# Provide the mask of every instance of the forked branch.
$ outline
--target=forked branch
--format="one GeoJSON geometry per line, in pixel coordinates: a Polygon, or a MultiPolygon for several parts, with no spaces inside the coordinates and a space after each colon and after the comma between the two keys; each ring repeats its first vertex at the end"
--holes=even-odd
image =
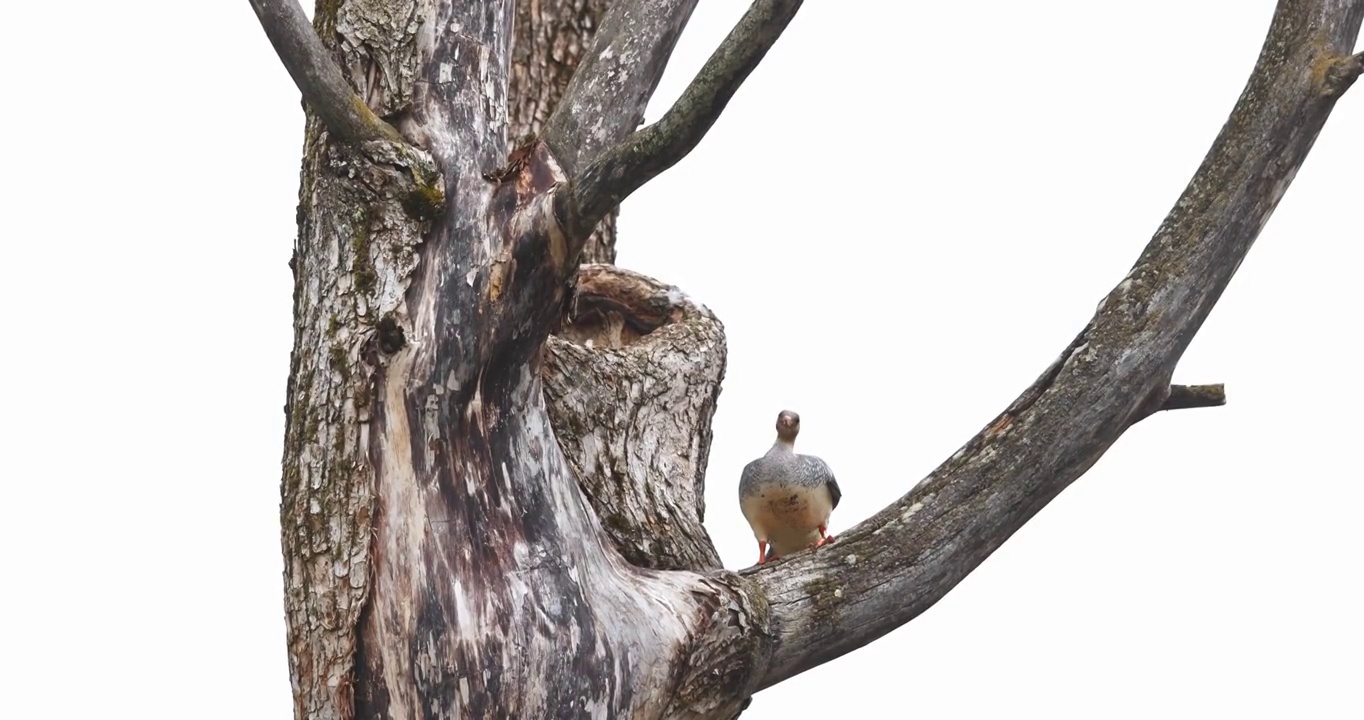
{"type": "Polygon", "coordinates": [[[1364,12],[1364,0],[1281,0],[1252,77],[1203,163],[1129,274],[1102,302],[1095,316],[1055,363],[998,418],[897,502],[845,533],[830,546],[743,571],[767,600],[771,646],[758,656],[749,689],[755,692],[862,646],[904,624],[937,602],[1047,503],[1097,461],[1128,427],[1155,409],[1221,404],[1221,387],[1169,388],[1171,372],[1292,181],[1346,83],[1358,74],[1359,56],[1350,57],[1364,12]]]}
{"type": "Polygon", "coordinates": [[[590,231],[598,220],[641,186],[685,157],[703,138],[740,86],[780,36],[801,6],[802,0],[756,0],[705,64],[677,101],[658,121],[635,132],[618,145],[609,149],[579,172],[570,172],[569,192],[560,195],[560,217],[571,222],[570,232],[576,236],[590,231]]]}
{"type": "Polygon", "coordinates": [[[331,57],[296,0],[249,0],[268,38],[308,104],[335,138],[344,142],[356,142],[383,139],[399,143],[402,139],[396,129],[376,116],[348,84],[339,66],[331,57]]]}
{"type": "Polygon", "coordinates": [[[697,0],[613,0],[593,37],[591,49],[583,59],[541,133],[560,167],[572,178],[604,150],[617,144],[639,126],[648,103],[663,74],[676,43],[697,4],[697,0]]]}

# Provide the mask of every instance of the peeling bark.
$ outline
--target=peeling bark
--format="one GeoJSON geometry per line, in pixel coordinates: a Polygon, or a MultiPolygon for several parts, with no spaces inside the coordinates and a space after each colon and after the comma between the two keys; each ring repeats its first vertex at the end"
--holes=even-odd
{"type": "Polygon", "coordinates": [[[363,102],[380,117],[392,117],[407,110],[412,102],[417,79],[415,62],[419,24],[418,4],[412,0],[351,0],[338,5],[333,26],[339,42],[339,56],[345,60],[347,72],[353,83],[364,90],[363,102]]]}
{"type": "Polygon", "coordinates": [[[709,310],[690,301],[678,290],[631,272],[598,265],[582,267],[567,324],[547,345],[546,389],[553,425],[588,498],[620,553],[635,566],[659,569],[715,570],[722,565],[704,526],[704,479],[711,438],[710,427],[725,367],[724,328],[709,310]]]}
{"type": "Polygon", "coordinates": [[[429,155],[381,140],[360,146],[327,144],[318,120],[311,121],[300,208],[300,230],[295,252],[295,337],[288,390],[281,514],[290,656],[298,717],[343,717],[338,708],[349,705],[349,686],[355,648],[354,627],[367,596],[374,503],[373,470],[366,461],[362,436],[374,409],[372,374],[378,370],[380,356],[401,340],[393,335],[406,314],[402,300],[416,266],[425,222],[410,215],[439,201],[441,190],[429,155]]]}
{"type": "MultiPolygon", "coordinates": [[[[516,138],[519,145],[539,134],[557,105],[582,58],[590,47],[594,33],[599,26],[608,4],[607,0],[560,0],[553,2],[538,0],[516,0],[516,38],[513,49],[510,94],[511,137],[516,138]]],[[[603,216],[584,246],[582,260],[586,263],[611,263],[615,262],[616,222],[619,208],[603,216]]]]}

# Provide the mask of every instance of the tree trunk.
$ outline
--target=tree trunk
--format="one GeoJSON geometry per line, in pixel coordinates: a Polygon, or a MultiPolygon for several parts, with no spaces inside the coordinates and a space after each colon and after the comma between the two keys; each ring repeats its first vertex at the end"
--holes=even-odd
{"type": "Polygon", "coordinates": [[[1175,364],[1286,189],[1336,100],[1364,68],[1364,59],[1348,55],[1364,13],[1364,0],[1283,0],[1254,75],[1197,176],[1139,261],[1060,360],[999,417],[914,490],[828,547],[735,574],[722,569],[701,521],[710,424],[726,362],[723,327],[710,311],[664,283],[607,265],[614,257],[614,208],[626,196],[691,151],[800,6],[799,0],[757,0],[671,110],[648,128],[635,129],[696,0],[484,0],[346,0],[319,3],[310,27],[293,0],[251,0],[264,28],[308,103],[294,273],[295,337],[288,388],[281,513],[290,669],[298,718],[547,717],[713,718],[737,716],[752,693],[865,644],[923,612],[1102,454],[1132,424],[1160,409],[1218,404],[1221,391],[1170,389],[1175,364]]]}
{"type": "Polygon", "coordinates": [[[383,2],[320,3],[313,23],[370,109],[431,152],[381,137],[357,143],[336,142],[315,113],[309,113],[296,252],[295,339],[289,387],[282,512],[290,654],[298,717],[436,717],[661,716],[674,713],[691,640],[722,614],[716,603],[721,585],[698,575],[649,573],[630,566],[607,538],[645,567],[719,567],[699,517],[710,424],[725,358],[721,326],[707,310],[651,280],[600,265],[566,302],[580,254],[613,258],[611,223],[586,241],[565,239],[550,213],[529,213],[564,176],[543,144],[533,140],[508,172],[509,138],[539,131],[598,20],[601,3],[522,3],[520,37],[535,53],[513,53],[510,12],[383,2]],[[551,428],[542,373],[555,391],[555,418],[581,434],[562,437],[582,454],[567,461],[551,428]],[[574,467],[610,510],[608,535],[583,497],[574,467]],[[662,503],[630,502],[631,492],[670,493],[662,503]],[[546,334],[554,327],[565,333],[545,351],[546,334]]]}

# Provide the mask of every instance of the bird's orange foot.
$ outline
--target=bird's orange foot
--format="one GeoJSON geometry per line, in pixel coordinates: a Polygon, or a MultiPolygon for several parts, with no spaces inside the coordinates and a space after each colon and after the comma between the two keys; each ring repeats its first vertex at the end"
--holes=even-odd
{"type": "Polygon", "coordinates": [[[808,545],[807,548],[812,549],[817,548],[835,541],[836,537],[832,535],[826,535],[808,545]]]}

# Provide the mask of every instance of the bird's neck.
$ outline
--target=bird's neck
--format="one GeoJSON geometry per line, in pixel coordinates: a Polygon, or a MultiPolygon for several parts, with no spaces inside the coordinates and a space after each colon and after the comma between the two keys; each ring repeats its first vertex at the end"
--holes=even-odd
{"type": "Polygon", "coordinates": [[[773,453],[794,454],[794,438],[783,438],[779,436],[769,452],[773,453]]]}

